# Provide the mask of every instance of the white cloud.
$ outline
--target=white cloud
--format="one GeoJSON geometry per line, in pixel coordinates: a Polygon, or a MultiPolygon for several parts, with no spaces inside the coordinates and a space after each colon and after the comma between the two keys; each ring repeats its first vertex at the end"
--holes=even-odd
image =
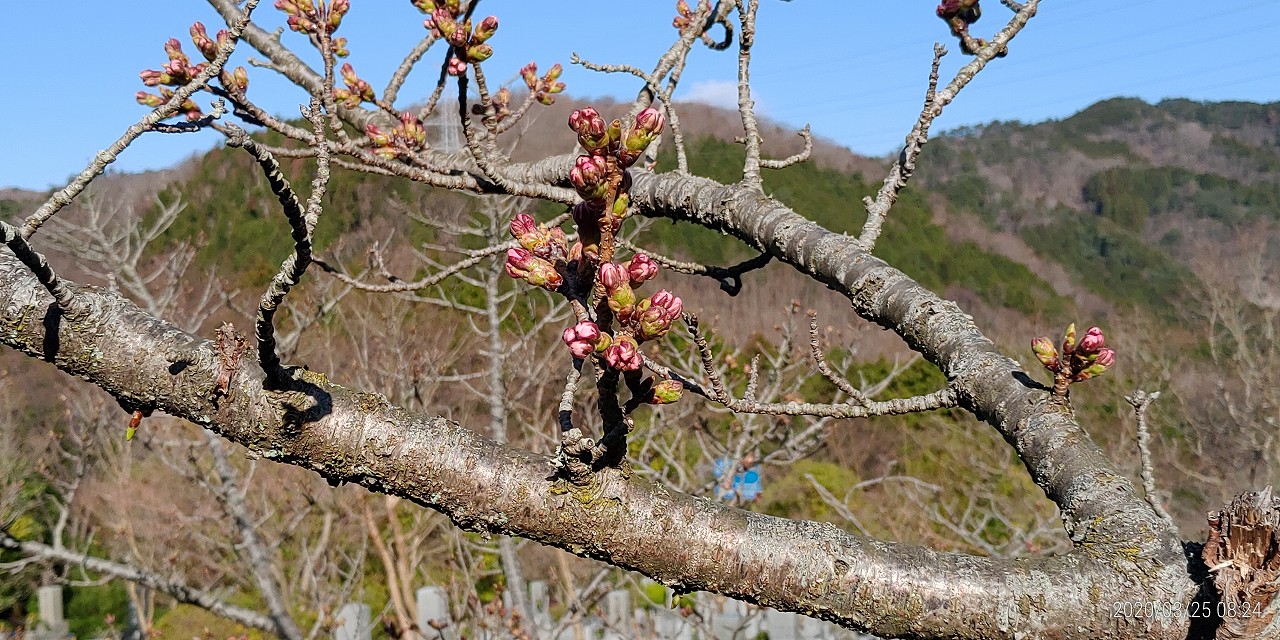
{"type": "MultiPolygon", "coordinates": [[[[709,80],[695,83],[684,90],[677,92],[677,100],[700,103],[732,110],[736,110],[738,102],[737,93],[738,89],[736,81],[724,80],[709,80]]],[[[757,114],[762,111],[760,100],[756,97],[757,114]]]]}

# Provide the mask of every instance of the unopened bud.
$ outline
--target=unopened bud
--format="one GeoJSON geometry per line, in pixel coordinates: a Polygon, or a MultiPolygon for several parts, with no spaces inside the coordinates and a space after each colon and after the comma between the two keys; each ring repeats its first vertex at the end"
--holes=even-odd
{"type": "Polygon", "coordinates": [[[620,371],[630,371],[639,370],[643,364],[643,360],[640,354],[638,344],[635,339],[624,333],[616,338],[608,348],[604,350],[604,357],[609,366],[620,371]]]}
{"type": "Polygon", "coordinates": [[[629,276],[630,282],[633,287],[638,287],[644,282],[655,277],[659,269],[658,264],[645,254],[637,252],[627,264],[627,271],[629,276]]]}
{"type": "Polygon", "coordinates": [[[1032,343],[1032,348],[1038,360],[1050,371],[1057,372],[1059,365],[1059,360],[1058,353],[1051,340],[1047,337],[1042,336],[1034,339],[1032,343]]]}
{"type": "Polygon", "coordinates": [[[647,403],[656,405],[676,403],[683,394],[683,384],[679,381],[669,379],[660,381],[652,387],[647,403]]]}

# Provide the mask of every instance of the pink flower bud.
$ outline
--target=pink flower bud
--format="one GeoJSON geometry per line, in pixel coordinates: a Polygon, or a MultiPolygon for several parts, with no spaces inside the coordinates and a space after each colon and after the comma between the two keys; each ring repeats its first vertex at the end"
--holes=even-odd
{"type": "Polygon", "coordinates": [[[452,76],[460,76],[466,73],[466,63],[457,57],[450,57],[447,70],[448,74],[452,76]]]}
{"type": "Polygon", "coordinates": [[[535,62],[531,62],[520,69],[520,73],[523,80],[529,89],[531,91],[535,90],[538,84],[537,71],[537,66],[535,62]]]}
{"type": "Polygon", "coordinates": [[[582,198],[589,201],[598,201],[604,198],[608,188],[606,180],[608,168],[604,158],[597,156],[579,156],[570,172],[570,180],[582,198]]]}
{"type": "Polygon", "coordinates": [[[670,404],[678,401],[682,395],[683,391],[683,384],[678,381],[669,379],[660,381],[652,387],[647,402],[654,405],[670,404]]]}
{"type": "Polygon", "coordinates": [[[1073,376],[1073,380],[1077,381],[1086,380],[1101,375],[1114,365],[1115,359],[1115,355],[1113,350],[1104,348],[1099,351],[1091,364],[1073,376]]]}
{"type": "Polygon", "coordinates": [[[630,335],[622,334],[616,338],[613,342],[604,352],[604,357],[609,366],[617,370],[624,371],[638,370],[642,367],[643,363],[637,342],[630,335]]]}
{"type": "Polygon", "coordinates": [[[508,249],[505,269],[509,276],[526,281],[532,285],[555,291],[563,282],[562,277],[550,262],[536,256],[524,249],[508,249]]]}
{"type": "Polygon", "coordinates": [[[625,283],[629,282],[630,277],[627,269],[615,263],[605,263],[600,266],[599,271],[599,278],[606,291],[611,292],[615,291],[625,283]]]}
{"type": "Polygon", "coordinates": [[[662,308],[673,317],[681,315],[683,309],[681,298],[675,296],[665,289],[657,292],[650,299],[653,306],[662,308]]]}
{"type": "Polygon", "coordinates": [[[181,43],[175,38],[169,38],[164,45],[164,49],[168,57],[171,61],[182,60],[184,64],[188,61],[187,57],[181,48],[181,43]]]}
{"type": "Polygon", "coordinates": [[[557,63],[552,65],[544,76],[545,81],[548,83],[554,82],[562,74],[563,68],[561,64],[557,63]]]}
{"type": "Polygon", "coordinates": [[[144,85],[153,87],[162,84],[166,78],[165,74],[159,71],[147,69],[140,72],[140,77],[144,85]]]}
{"type": "Polygon", "coordinates": [[[645,254],[639,253],[634,255],[627,265],[627,270],[632,287],[638,287],[644,282],[655,277],[659,269],[658,264],[645,254]]]}
{"type": "Polygon", "coordinates": [[[1104,337],[1100,328],[1096,326],[1089,328],[1084,336],[1080,341],[1078,347],[1079,351],[1087,354],[1094,353],[1105,346],[1104,337]]]}
{"type": "Polygon", "coordinates": [[[661,111],[652,107],[648,107],[637,114],[635,122],[635,130],[655,136],[661,132],[665,124],[665,118],[661,111]]]}
{"type": "Polygon", "coordinates": [[[484,42],[490,38],[495,34],[498,27],[498,19],[492,15],[483,19],[476,27],[471,40],[473,44],[479,44],[484,42]]]}
{"type": "Polygon", "coordinates": [[[524,238],[536,232],[538,226],[534,218],[525,213],[519,213],[513,219],[509,226],[509,230],[513,238],[520,242],[527,249],[531,248],[525,245],[524,238]]]}
{"type": "Polygon", "coordinates": [[[594,153],[605,148],[609,144],[608,126],[598,112],[592,107],[587,107],[572,112],[569,119],[569,127],[578,134],[579,143],[590,153],[594,153]]]}
{"type": "Polygon", "coordinates": [[[194,22],[189,31],[194,45],[208,61],[212,61],[218,56],[218,43],[215,43],[208,35],[204,25],[200,22],[194,22]]]}
{"type": "Polygon", "coordinates": [[[161,106],[166,101],[159,96],[142,91],[138,91],[135,96],[136,100],[142,105],[154,108],[161,106]]]}
{"type": "Polygon", "coordinates": [[[585,358],[596,350],[596,345],[601,341],[601,333],[595,323],[588,321],[581,321],[572,327],[565,329],[562,335],[562,339],[569,348],[575,358],[585,358]]]}

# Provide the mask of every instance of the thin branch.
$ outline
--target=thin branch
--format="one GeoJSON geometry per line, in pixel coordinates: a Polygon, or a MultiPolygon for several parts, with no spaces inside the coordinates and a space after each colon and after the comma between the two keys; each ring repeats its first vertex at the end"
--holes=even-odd
{"type": "Polygon", "coordinates": [[[807,161],[811,156],[813,149],[813,141],[810,127],[807,123],[802,130],[797,133],[804,141],[804,146],[801,151],[786,158],[782,159],[761,159],[760,164],[762,168],[775,169],[782,169],[800,163],[807,161]]]}
{"type": "Polygon", "coordinates": [[[206,610],[213,614],[245,626],[273,633],[277,630],[276,625],[270,618],[260,613],[229,604],[208,593],[185,584],[172,577],[165,577],[133,567],[65,549],[58,549],[35,541],[20,541],[0,531],[0,548],[23,552],[31,556],[77,565],[87,570],[107,574],[166,594],[182,603],[191,604],[206,610]]]}
{"type": "Polygon", "coordinates": [[[685,314],[685,320],[702,359],[703,372],[709,380],[710,393],[709,398],[736,412],[776,415],[797,415],[840,418],[847,418],[905,414],[958,406],[959,399],[954,389],[950,386],[925,395],[881,401],[866,401],[862,403],[842,403],[826,404],[790,401],[779,403],[760,402],[752,400],[734,398],[726,389],[714,361],[714,355],[707,341],[700,333],[696,316],[685,314]]]}
{"type": "Polygon", "coordinates": [[[772,260],[772,256],[764,253],[730,267],[721,267],[677,260],[638,246],[623,238],[618,238],[618,244],[636,253],[644,253],[656,262],[677,272],[692,275],[699,275],[709,277],[718,281],[721,289],[731,296],[736,296],[741,290],[742,285],[741,276],[748,272],[762,268],[772,260]]]}
{"type": "Polygon", "coordinates": [[[1177,528],[1171,516],[1161,503],[1156,492],[1152,460],[1149,445],[1149,433],[1147,421],[1147,412],[1150,405],[1159,398],[1161,392],[1146,392],[1140,389],[1130,396],[1125,396],[1126,400],[1134,409],[1137,425],[1137,444],[1140,456],[1142,482],[1146,501],[1161,519],[1165,521],[1172,530],[1176,532],[1177,528]]]}
{"type": "Polygon", "coordinates": [[[993,59],[1007,52],[1007,45],[1036,13],[1039,0],[1028,0],[1006,26],[998,32],[994,38],[975,52],[974,59],[960,69],[946,87],[936,91],[940,59],[947,51],[939,44],[934,44],[934,55],[924,107],[911,132],[907,135],[905,145],[874,200],[866,199],[867,219],[858,240],[859,247],[868,252],[873,249],[886,216],[913,173],[917,156],[928,138],[928,131],[932,122],[968,83],[993,59]]]}
{"type": "Polygon", "coordinates": [[[196,75],[190,83],[178,88],[168,100],[130,127],[106,149],[99,152],[86,168],[64,187],[55,193],[38,209],[26,219],[20,234],[24,239],[29,237],[52,216],[69,204],[129,146],[132,142],[159,122],[176,114],[183,103],[197,91],[205,87],[210,80],[218,75],[233,52],[243,31],[249,25],[252,12],[259,0],[248,0],[237,21],[227,20],[230,27],[227,40],[219,49],[217,55],[200,74],[196,75]]]}

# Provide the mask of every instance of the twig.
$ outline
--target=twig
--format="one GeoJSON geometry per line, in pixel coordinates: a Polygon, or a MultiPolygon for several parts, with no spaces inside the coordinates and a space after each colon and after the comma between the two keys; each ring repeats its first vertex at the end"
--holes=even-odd
{"type": "Polygon", "coordinates": [[[782,169],[808,160],[812,154],[813,148],[813,142],[810,127],[807,123],[805,126],[798,134],[804,141],[804,146],[801,151],[786,158],[782,159],[763,159],[759,162],[762,168],[775,169],[782,169]]]}
{"type": "Polygon", "coordinates": [[[1144,492],[1146,501],[1161,519],[1177,534],[1177,528],[1171,516],[1165,509],[1157,496],[1153,470],[1153,465],[1149,445],[1149,432],[1147,422],[1147,409],[1160,396],[1160,392],[1146,392],[1140,389],[1131,396],[1125,396],[1126,401],[1134,408],[1137,425],[1137,444],[1139,451],[1141,463],[1141,474],[1144,492]]]}
{"type": "Polygon", "coordinates": [[[181,105],[192,95],[220,73],[233,51],[244,29],[249,25],[251,14],[259,0],[248,0],[238,21],[231,25],[227,40],[219,49],[218,54],[201,73],[195,76],[190,83],[178,88],[168,100],[130,127],[106,149],[99,152],[86,168],[64,187],[55,193],[38,209],[26,219],[20,234],[24,239],[28,238],[51,217],[71,202],[99,175],[137,138],[161,121],[176,114],[181,105]]]}
{"type": "Polygon", "coordinates": [[[772,254],[763,254],[729,267],[721,267],[677,260],[640,247],[620,237],[617,242],[622,246],[636,253],[644,253],[656,262],[679,273],[706,276],[718,281],[721,289],[731,296],[736,296],[741,291],[742,285],[741,276],[746,273],[764,267],[772,260],[772,254]]]}
{"type": "Polygon", "coordinates": [[[708,343],[699,331],[697,317],[686,313],[685,320],[702,360],[703,372],[709,380],[709,398],[736,412],[776,415],[787,415],[844,418],[907,414],[957,406],[958,397],[953,388],[949,386],[925,395],[881,401],[866,401],[862,403],[837,403],[829,404],[789,401],[780,403],[773,403],[734,398],[726,389],[714,362],[714,356],[708,343]]]}
{"type": "Polygon", "coordinates": [[[903,150],[887,176],[875,200],[866,199],[867,220],[857,242],[866,252],[873,249],[886,216],[913,173],[915,160],[927,138],[929,125],[956,96],[991,60],[1007,52],[1007,45],[1036,13],[1039,0],[1028,0],[1006,26],[995,35],[992,40],[974,52],[974,58],[957,72],[951,81],[942,90],[936,90],[939,60],[946,50],[939,44],[934,45],[934,58],[924,107],[914,127],[907,137],[903,150]]]}

